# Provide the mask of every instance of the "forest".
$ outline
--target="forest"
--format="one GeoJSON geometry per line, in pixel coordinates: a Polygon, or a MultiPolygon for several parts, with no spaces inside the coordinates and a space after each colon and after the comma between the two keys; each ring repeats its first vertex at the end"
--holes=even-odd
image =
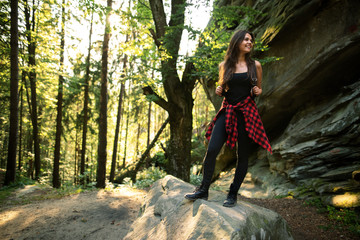
{"type": "MultiPolygon", "coordinates": [[[[136,182],[136,173],[141,169],[156,166],[168,173],[189,182],[192,165],[201,164],[205,148],[203,144],[205,126],[212,118],[221,101],[210,96],[217,81],[218,65],[222,60],[233,29],[241,22],[246,26],[250,25],[256,15],[262,14],[248,7],[212,7],[212,1],[207,0],[189,1],[145,1],[64,1],[49,0],[41,1],[1,1],[1,76],[0,167],[6,170],[5,185],[14,182],[17,173],[30,178],[51,183],[57,189],[63,184],[87,184],[96,182],[97,187],[104,188],[105,181],[120,182],[127,176],[136,182]]],[[[260,43],[256,46],[259,52],[267,48],[260,43]]]]}

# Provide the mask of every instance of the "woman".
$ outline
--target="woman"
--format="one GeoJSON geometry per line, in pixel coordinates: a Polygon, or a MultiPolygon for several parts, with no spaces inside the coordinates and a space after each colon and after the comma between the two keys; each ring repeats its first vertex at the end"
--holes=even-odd
{"type": "Polygon", "coordinates": [[[221,108],[215,117],[208,130],[206,136],[209,141],[207,152],[204,159],[203,168],[203,178],[201,186],[192,193],[184,195],[187,200],[208,199],[208,192],[215,166],[216,158],[225,141],[230,148],[234,148],[238,141],[237,158],[237,164],[233,182],[230,186],[229,192],[223,206],[227,207],[231,207],[236,205],[238,191],[244,179],[247,172],[248,164],[249,146],[251,139],[272,153],[271,147],[264,131],[253,97],[258,96],[262,93],[261,85],[262,77],[262,68],[260,63],[251,59],[250,54],[254,44],[254,38],[253,34],[247,31],[237,31],[231,39],[228,47],[224,61],[220,64],[219,71],[219,81],[220,85],[216,89],[216,94],[225,97],[221,108]]]}

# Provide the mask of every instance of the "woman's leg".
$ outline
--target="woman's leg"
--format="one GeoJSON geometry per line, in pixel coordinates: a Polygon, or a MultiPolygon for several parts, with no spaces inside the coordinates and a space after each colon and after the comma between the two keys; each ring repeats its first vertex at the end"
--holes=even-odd
{"type": "Polygon", "coordinates": [[[216,122],[211,136],[206,154],[204,158],[203,167],[203,178],[201,186],[203,188],[208,189],[211,183],[211,180],[214,172],[216,160],[217,156],[221,149],[227,137],[225,125],[225,112],[223,112],[219,117],[216,122]]]}
{"type": "Polygon", "coordinates": [[[230,186],[229,194],[223,205],[229,207],[235,206],[237,199],[237,194],[240,187],[244,179],[247,172],[248,166],[248,158],[250,142],[250,139],[245,129],[245,123],[244,118],[241,112],[238,116],[238,143],[237,160],[237,164],[234,178],[233,182],[230,186]]]}
{"type": "Polygon", "coordinates": [[[213,173],[215,168],[216,158],[224,143],[226,139],[225,120],[225,113],[223,113],[218,118],[213,129],[206,154],[204,158],[203,167],[203,178],[202,183],[199,189],[198,189],[193,193],[185,194],[185,198],[193,201],[197,199],[208,199],[208,190],[210,186],[213,173]]]}
{"type": "Polygon", "coordinates": [[[232,185],[230,187],[230,191],[235,192],[237,193],[247,173],[248,165],[248,159],[250,143],[250,139],[246,130],[245,129],[245,121],[243,115],[242,113],[238,114],[238,141],[237,162],[236,171],[232,185]]]}

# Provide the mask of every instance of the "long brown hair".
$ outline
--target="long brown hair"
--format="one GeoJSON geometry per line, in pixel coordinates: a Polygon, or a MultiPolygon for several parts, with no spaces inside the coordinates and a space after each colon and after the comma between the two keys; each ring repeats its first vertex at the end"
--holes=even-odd
{"type": "MultiPolygon", "coordinates": [[[[235,71],[236,67],[236,63],[237,63],[240,52],[239,48],[239,44],[241,44],[245,37],[247,33],[251,35],[253,41],[255,40],[254,36],[251,32],[244,30],[240,30],[235,32],[230,41],[224,60],[219,68],[219,81],[221,86],[225,89],[227,88],[227,84],[230,79],[235,71]]],[[[255,61],[251,58],[250,52],[245,55],[245,60],[247,65],[248,71],[248,76],[250,73],[250,78],[252,79],[256,78],[256,72],[255,61]]]]}

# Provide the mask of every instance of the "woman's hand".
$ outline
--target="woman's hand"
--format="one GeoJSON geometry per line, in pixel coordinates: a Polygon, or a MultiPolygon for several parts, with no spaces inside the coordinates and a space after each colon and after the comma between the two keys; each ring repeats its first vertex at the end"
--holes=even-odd
{"type": "Polygon", "coordinates": [[[223,88],[220,86],[219,85],[216,89],[215,93],[219,96],[222,96],[223,88]]]}
{"type": "Polygon", "coordinates": [[[262,93],[262,89],[257,86],[254,86],[252,89],[252,93],[256,96],[258,96],[262,93]]]}

